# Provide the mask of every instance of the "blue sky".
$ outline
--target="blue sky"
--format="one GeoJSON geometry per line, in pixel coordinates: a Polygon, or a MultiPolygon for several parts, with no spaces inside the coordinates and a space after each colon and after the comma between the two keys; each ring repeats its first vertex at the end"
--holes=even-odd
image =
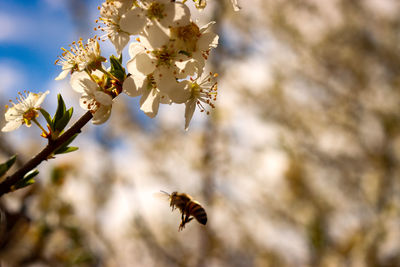
{"type": "MultiPolygon", "coordinates": [[[[48,82],[54,79],[60,70],[59,66],[53,65],[61,51],[59,47],[66,46],[78,37],[77,28],[68,9],[63,1],[59,0],[42,0],[18,1],[0,0],[0,22],[2,26],[0,33],[0,77],[4,82],[0,87],[0,96],[9,98],[16,94],[14,92],[23,90],[42,91],[48,82]]],[[[95,7],[98,1],[86,1],[94,6],[91,10],[98,11],[95,7]]],[[[95,26],[93,21],[91,26],[95,26]]],[[[85,38],[90,36],[81,36],[85,38]]],[[[94,21],[95,17],[91,20],[94,21]]]]}

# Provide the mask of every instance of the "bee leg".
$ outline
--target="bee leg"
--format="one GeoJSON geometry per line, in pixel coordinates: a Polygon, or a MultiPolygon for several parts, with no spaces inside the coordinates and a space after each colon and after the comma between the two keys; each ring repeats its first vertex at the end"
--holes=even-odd
{"type": "Polygon", "coordinates": [[[182,221],[178,229],[178,231],[182,231],[185,227],[185,221],[182,221]]]}
{"type": "Polygon", "coordinates": [[[188,214],[186,214],[184,222],[185,224],[189,222],[194,218],[192,217],[189,218],[190,215],[188,214]]]}

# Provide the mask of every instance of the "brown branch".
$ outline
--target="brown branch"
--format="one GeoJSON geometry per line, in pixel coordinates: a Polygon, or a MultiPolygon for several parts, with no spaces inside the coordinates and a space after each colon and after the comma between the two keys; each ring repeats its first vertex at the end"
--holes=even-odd
{"type": "Polygon", "coordinates": [[[54,151],[60,147],[74,135],[81,132],[81,128],[88,122],[92,119],[92,115],[90,111],[88,111],[69,129],[63,134],[56,139],[50,142],[44,149],[25,164],[13,174],[5,179],[0,185],[0,197],[5,194],[11,192],[11,187],[17,183],[18,181],[22,180],[25,174],[37,167],[41,162],[48,159],[54,151]]]}

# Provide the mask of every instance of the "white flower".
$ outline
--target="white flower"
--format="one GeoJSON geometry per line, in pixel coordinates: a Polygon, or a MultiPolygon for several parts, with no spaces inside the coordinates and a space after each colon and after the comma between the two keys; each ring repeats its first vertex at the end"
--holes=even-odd
{"type": "Polygon", "coordinates": [[[19,98],[17,98],[18,103],[15,104],[10,101],[13,105],[13,106],[9,108],[6,106],[7,110],[5,114],[6,125],[2,129],[3,132],[7,132],[15,130],[25,123],[29,128],[31,125],[31,120],[35,119],[38,115],[37,109],[39,109],[49,91],[47,91],[43,93],[37,93],[39,94],[29,92],[28,96],[19,93],[19,98]]]}
{"type": "MultiPolygon", "coordinates": [[[[93,115],[92,124],[101,124],[108,120],[110,116],[112,107],[113,100],[111,96],[102,90],[100,86],[90,78],[86,72],[74,72],[71,77],[70,83],[73,89],[77,92],[82,94],[80,100],[80,105],[83,109],[91,111],[93,115]]],[[[91,74],[96,75],[101,79],[102,73],[98,71],[91,74]]]]}
{"type": "Polygon", "coordinates": [[[70,46],[70,50],[60,48],[64,51],[60,57],[56,60],[55,64],[61,65],[63,70],[55,80],[60,80],[65,78],[68,74],[77,71],[82,71],[86,69],[90,70],[94,69],[106,60],[99,54],[101,53],[99,44],[96,39],[88,39],[87,44],[83,44],[82,39],[77,42],[73,42],[70,46]]]}
{"type": "Polygon", "coordinates": [[[117,54],[121,54],[123,49],[128,43],[130,39],[129,33],[124,31],[120,29],[120,20],[122,15],[132,8],[133,1],[123,1],[125,2],[117,1],[108,1],[103,3],[100,9],[100,13],[101,17],[95,22],[101,21],[105,26],[103,27],[99,26],[94,30],[100,30],[106,33],[102,38],[105,36],[110,39],[110,40],[116,48],[117,54]]]}
{"type": "Polygon", "coordinates": [[[140,33],[146,25],[152,22],[156,21],[162,25],[167,28],[174,26],[187,25],[190,21],[190,11],[188,7],[184,4],[176,2],[172,2],[169,0],[148,0],[146,1],[141,1],[141,7],[137,7],[127,12],[121,17],[120,24],[120,28],[124,31],[129,33],[132,35],[136,35],[140,33]]]}
{"type": "Polygon", "coordinates": [[[186,102],[185,115],[185,130],[188,130],[189,125],[194,113],[196,106],[199,108],[201,112],[207,111],[206,112],[207,115],[210,112],[206,110],[205,104],[211,107],[211,108],[215,108],[214,102],[216,101],[217,95],[217,82],[213,80],[219,75],[213,74],[210,71],[209,75],[204,73],[196,79],[188,81],[186,81],[186,87],[191,93],[190,99],[186,102]]]}
{"type": "Polygon", "coordinates": [[[149,50],[141,43],[132,43],[130,46],[129,53],[132,58],[128,61],[127,66],[128,72],[131,73],[129,85],[125,84],[124,86],[124,90],[128,95],[135,96],[142,93],[142,91],[139,92],[137,88],[143,87],[143,81],[151,74],[151,82],[154,88],[157,88],[161,94],[167,95],[169,99],[176,103],[183,103],[188,99],[182,99],[181,93],[176,93],[184,90],[184,85],[177,82],[177,79],[182,79],[194,74],[196,70],[194,60],[189,58],[185,55],[180,54],[164,46],[160,49],[154,50],[149,50]]]}
{"type": "Polygon", "coordinates": [[[200,28],[193,22],[185,26],[179,27],[174,27],[170,28],[171,36],[171,46],[181,54],[184,54],[188,56],[193,58],[196,64],[196,68],[200,71],[205,67],[205,61],[208,57],[209,53],[211,49],[217,47],[218,43],[218,35],[210,31],[210,26],[216,23],[213,21],[200,28]]]}
{"type": "Polygon", "coordinates": [[[166,75],[174,77],[178,79],[182,79],[194,74],[196,70],[194,60],[165,45],[164,45],[159,49],[154,49],[145,42],[131,43],[129,51],[131,58],[127,63],[128,72],[135,76],[137,74],[146,76],[152,73],[157,82],[162,75],[166,75]]]}
{"type": "Polygon", "coordinates": [[[132,75],[125,80],[123,84],[123,92],[129,96],[134,97],[141,95],[140,104],[140,108],[145,114],[151,118],[155,117],[157,115],[160,103],[166,104],[170,104],[171,102],[168,96],[160,91],[157,86],[152,75],[151,74],[147,76],[139,75],[133,79],[132,75]]]}

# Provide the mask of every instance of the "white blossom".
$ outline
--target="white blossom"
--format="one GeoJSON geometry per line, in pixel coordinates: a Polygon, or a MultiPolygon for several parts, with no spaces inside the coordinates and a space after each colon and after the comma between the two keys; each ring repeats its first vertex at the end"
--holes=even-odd
{"type": "Polygon", "coordinates": [[[129,33],[132,35],[136,35],[142,32],[142,31],[146,25],[151,23],[158,22],[166,28],[176,26],[187,25],[190,21],[190,10],[185,4],[177,2],[172,2],[169,0],[147,0],[145,1],[140,1],[140,5],[136,7],[122,15],[120,22],[120,28],[124,31],[129,33]]]}
{"type": "Polygon", "coordinates": [[[185,130],[188,130],[189,125],[197,105],[201,112],[205,112],[209,115],[209,111],[206,110],[206,106],[210,106],[211,108],[215,108],[214,102],[216,101],[217,97],[217,83],[215,80],[217,74],[208,73],[204,73],[196,79],[191,79],[190,81],[186,81],[186,89],[190,91],[190,96],[189,100],[184,104],[186,105],[185,112],[185,130]]]}
{"type": "Polygon", "coordinates": [[[10,107],[6,106],[7,110],[5,114],[6,125],[2,129],[3,132],[7,132],[15,130],[25,123],[29,128],[31,125],[31,120],[32,120],[39,116],[37,111],[40,107],[43,102],[49,91],[47,91],[43,93],[35,93],[29,92],[29,95],[19,93],[19,98],[17,98],[17,103],[10,102],[14,106],[10,107]]]}
{"type": "Polygon", "coordinates": [[[167,95],[158,89],[153,77],[151,74],[146,76],[140,75],[134,78],[133,75],[129,76],[123,83],[123,92],[132,97],[141,96],[140,103],[140,108],[145,114],[151,118],[155,117],[157,115],[160,103],[165,104],[169,104],[172,102],[167,95]]]}
{"type": "MultiPolygon", "coordinates": [[[[95,82],[94,82],[86,72],[75,72],[71,77],[70,83],[72,87],[76,92],[81,93],[80,105],[83,109],[91,111],[93,115],[92,124],[101,124],[108,120],[110,116],[113,102],[112,96],[102,90],[102,88],[95,82]]],[[[101,79],[102,74],[98,71],[91,75],[101,79]]]]}
{"type": "Polygon", "coordinates": [[[61,56],[57,59],[55,63],[62,66],[62,71],[55,80],[60,80],[65,78],[68,74],[77,71],[82,71],[86,69],[93,69],[106,59],[101,56],[101,52],[99,44],[95,38],[90,38],[92,39],[88,39],[87,44],[83,44],[82,40],[80,38],[78,42],[74,42],[70,45],[70,49],[60,48],[64,51],[61,56]]]}
{"type": "Polygon", "coordinates": [[[116,48],[117,54],[121,54],[123,49],[128,43],[130,39],[129,33],[121,29],[120,24],[121,16],[127,12],[132,8],[133,1],[107,1],[102,4],[100,11],[100,18],[95,22],[102,22],[105,26],[103,27],[99,26],[94,30],[100,30],[106,33],[102,38],[105,36],[110,39],[110,40],[116,48]]]}

